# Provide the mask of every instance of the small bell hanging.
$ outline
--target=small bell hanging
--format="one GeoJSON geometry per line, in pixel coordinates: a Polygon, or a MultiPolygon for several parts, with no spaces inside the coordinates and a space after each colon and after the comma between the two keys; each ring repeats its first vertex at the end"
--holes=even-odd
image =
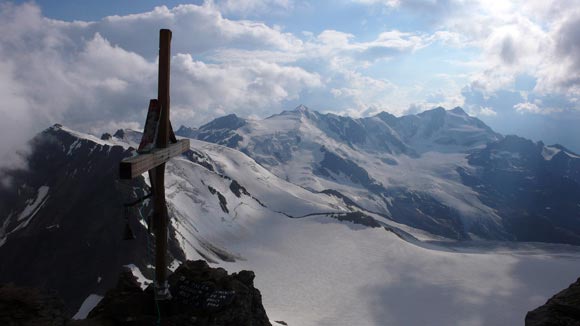
{"type": "Polygon", "coordinates": [[[123,240],[132,240],[136,238],[130,226],[129,221],[129,208],[127,207],[126,206],[124,210],[125,226],[123,234],[123,240]]]}

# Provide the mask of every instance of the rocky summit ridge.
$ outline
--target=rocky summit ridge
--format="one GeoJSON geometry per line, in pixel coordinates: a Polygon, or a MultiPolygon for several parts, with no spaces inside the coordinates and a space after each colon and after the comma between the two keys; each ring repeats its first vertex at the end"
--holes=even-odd
{"type": "Polygon", "coordinates": [[[45,293],[37,289],[17,287],[12,285],[0,285],[0,324],[5,325],[82,326],[139,325],[236,326],[271,326],[263,306],[260,291],[254,287],[254,272],[244,270],[230,275],[224,268],[212,268],[203,260],[183,262],[168,279],[173,297],[169,300],[155,302],[152,285],[143,290],[134,275],[127,269],[121,273],[116,287],[108,291],[105,296],[84,320],[71,320],[66,314],[62,300],[55,293],[45,293]]]}

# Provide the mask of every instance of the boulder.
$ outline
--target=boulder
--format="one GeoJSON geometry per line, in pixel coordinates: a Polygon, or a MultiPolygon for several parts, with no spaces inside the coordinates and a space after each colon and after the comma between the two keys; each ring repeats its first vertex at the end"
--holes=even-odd
{"type": "Polygon", "coordinates": [[[68,319],[66,315],[63,301],[55,293],[46,293],[34,288],[20,287],[9,284],[7,285],[0,285],[0,325],[11,326],[23,325],[30,326],[60,326],[65,325],[68,319]]]}
{"type": "Polygon", "coordinates": [[[155,325],[158,319],[161,325],[177,325],[204,326],[208,325],[231,326],[262,326],[271,325],[262,304],[262,298],[259,290],[255,288],[253,283],[255,276],[252,271],[243,271],[229,275],[227,271],[222,268],[212,268],[203,260],[185,262],[168,278],[172,299],[155,302],[153,294],[154,290],[152,285],[142,291],[133,275],[128,270],[122,274],[115,289],[109,291],[100,303],[91,312],[85,321],[86,325],[155,325]]]}
{"type": "Polygon", "coordinates": [[[576,282],[572,284],[567,288],[556,294],[543,305],[534,310],[527,313],[525,320],[525,326],[575,326],[580,325],[580,277],[576,282]]]}

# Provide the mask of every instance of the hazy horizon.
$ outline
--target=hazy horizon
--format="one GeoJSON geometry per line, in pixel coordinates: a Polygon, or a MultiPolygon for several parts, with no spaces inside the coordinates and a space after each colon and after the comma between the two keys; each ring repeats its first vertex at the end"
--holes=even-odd
{"type": "Polygon", "coordinates": [[[0,8],[1,26],[5,32],[0,38],[0,84],[5,100],[2,128],[6,136],[0,145],[0,154],[10,153],[37,132],[54,123],[62,123],[78,130],[98,133],[124,127],[139,128],[149,99],[156,96],[156,62],[159,28],[173,29],[172,68],[172,118],[175,125],[198,126],[222,115],[233,113],[246,117],[263,117],[304,104],[314,110],[358,117],[368,116],[384,111],[397,115],[416,113],[439,106],[450,109],[459,105],[501,134],[515,134],[549,144],[558,143],[580,152],[580,92],[579,1],[520,1],[505,3],[486,1],[458,1],[346,0],[335,2],[313,2],[293,0],[197,1],[185,5],[177,1],[144,1],[120,4],[111,2],[39,1],[2,2],[0,8]]]}

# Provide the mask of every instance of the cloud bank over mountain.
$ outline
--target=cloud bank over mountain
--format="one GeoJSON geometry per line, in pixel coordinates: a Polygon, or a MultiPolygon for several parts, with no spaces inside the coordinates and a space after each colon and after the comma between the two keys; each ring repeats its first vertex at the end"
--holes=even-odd
{"type": "Polygon", "coordinates": [[[139,128],[149,98],[156,97],[156,61],[158,28],[173,29],[172,114],[176,124],[198,125],[229,112],[251,117],[263,117],[303,102],[319,110],[364,117],[384,110],[397,115],[425,110],[440,105],[451,107],[461,105],[500,131],[518,133],[531,138],[564,143],[574,149],[580,148],[574,126],[580,119],[580,63],[579,32],[580,14],[578,1],[524,1],[507,4],[489,3],[485,1],[360,1],[342,2],[334,6],[290,0],[252,1],[207,1],[198,5],[159,6],[147,12],[100,17],[90,21],[67,21],[46,17],[41,8],[44,2],[19,4],[5,3],[0,4],[0,27],[4,32],[0,37],[0,93],[3,97],[1,129],[6,136],[0,143],[0,155],[11,152],[32,135],[50,124],[59,122],[93,133],[124,127],[139,128]]]}

